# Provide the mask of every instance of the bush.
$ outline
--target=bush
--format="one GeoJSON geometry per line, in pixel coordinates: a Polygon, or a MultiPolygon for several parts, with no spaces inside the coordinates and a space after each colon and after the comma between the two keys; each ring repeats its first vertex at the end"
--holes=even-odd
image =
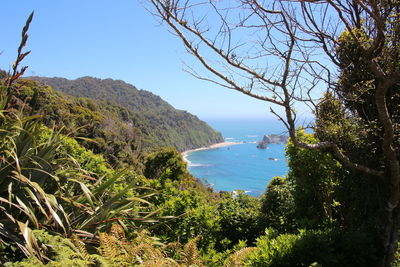
{"type": "Polygon", "coordinates": [[[146,157],[145,164],[144,174],[147,178],[154,179],[159,179],[163,181],[167,179],[174,180],[182,180],[183,176],[188,174],[186,168],[186,164],[183,160],[181,154],[174,148],[163,148],[156,152],[152,153],[146,157]]]}
{"type": "Polygon", "coordinates": [[[372,240],[365,232],[361,231],[344,232],[339,229],[317,230],[301,230],[298,235],[292,234],[285,234],[279,235],[271,229],[267,229],[266,234],[258,239],[257,244],[257,249],[247,257],[245,266],[257,266],[270,267],[277,266],[282,267],[309,266],[318,264],[325,267],[348,266],[369,266],[368,264],[375,261],[374,251],[372,245],[372,240]]]}
{"type": "Polygon", "coordinates": [[[82,267],[90,265],[89,255],[75,246],[71,240],[66,238],[63,238],[59,236],[51,235],[47,232],[43,230],[34,230],[33,233],[37,239],[40,246],[46,251],[46,255],[48,258],[49,263],[44,264],[39,260],[35,257],[30,257],[19,262],[5,264],[5,266],[10,267],[33,267],[46,266],[57,267],[82,266],[82,267]]]}
{"type": "Polygon", "coordinates": [[[261,209],[260,224],[265,227],[271,227],[279,231],[279,232],[292,231],[296,229],[295,214],[295,205],[293,193],[293,187],[288,183],[287,179],[280,177],[274,177],[270,182],[267,187],[266,193],[262,195],[261,200],[261,209]]]}
{"type": "Polygon", "coordinates": [[[260,212],[260,202],[258,198],[248,196],[242,191],[237,191],[230,193],[223,193],[221,201],[220,200],[218,210],[220,217],[220,221],[221,229],[219,233],[219,241],[223,244],[220,244],[222,249],[230,248],[241,240],[245,240],[249,244],[253,243],[262,230],[258,224],[258,219],[260,212]],[[225,238],[227,242],[222,242],[225,238]],[[222,246],[226,243],[226,247],[222,246]]]}

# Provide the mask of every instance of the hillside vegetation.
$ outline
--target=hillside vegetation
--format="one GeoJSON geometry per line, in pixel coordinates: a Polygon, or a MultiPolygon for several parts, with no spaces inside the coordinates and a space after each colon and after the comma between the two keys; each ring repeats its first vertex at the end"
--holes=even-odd
{"type": "Polygon", "coordinates": [[[86,138],[80,140],[81,144],[97,153],[102,153],[111,164],[132,163],[143,154],[164,146],[171,146],[181,151],[208,145],[223,141],[222,136],[201,120],[185,111],[177,110],[157,96],[147,91],[139,90],[125,82],[108,79],[104,80],[86,77],[71,81],[60,78],[42,78],[34,77],[35,81],[26,79],[19,82],[21,88],[15,96],[19,105],[28,105],[28,109],[34,109],[34,113],[42,114],[44,123],[48,126],[57,129],[63,129],[63,133],[67,133],[73,136],[86,138]]]}

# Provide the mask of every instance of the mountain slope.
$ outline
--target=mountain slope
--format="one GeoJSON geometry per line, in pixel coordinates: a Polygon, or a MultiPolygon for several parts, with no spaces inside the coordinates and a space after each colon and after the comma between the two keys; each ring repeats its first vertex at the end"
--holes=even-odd
{"type": "Polygon", "coordinates": [[[106,153],[109,157],[109,161],[114,164],[121,160],[131,162],[126,157],[131,157],[135,154],[152,151],[163,146],[172,146],[182,151],[224,141],[221,135],[195,116],[185,111],[177,110],[158,96],[143,90],[138,90],[133,86],[121,81],[109,79],[104,80],[88,77],[80,78],[72,81],[62,78],[29,77],[30,80],[25,80],[25,90],[21,90],[20,97],[24,102],[28,102],[35,98],[35,109],[44,115],[44,119],[47,125],[55,125],[59,128],[63,127],[67,130],[74,131],[73,135],[94,139],[96,143],[81,141],[86,146],[99,153],[106,153]],[[34,98],[34,90],[38,92],[34,98]]]}

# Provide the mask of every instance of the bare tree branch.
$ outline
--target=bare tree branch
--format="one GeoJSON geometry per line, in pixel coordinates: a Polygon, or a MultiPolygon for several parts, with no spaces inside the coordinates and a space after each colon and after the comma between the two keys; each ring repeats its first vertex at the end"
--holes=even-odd
{"type": "MultiPolygon", "coordinates": [[[[161,0],[149,0],[156,11],[152,13],[161,18],[182,40],[188,52],[195,56],[206,69],[222,81],[218,81],[211,77],[204,77],[191,68],[188,72],[197,78],[211,82],[221,86],[241,92],[254,98],[284,107],[285,119],[271,108],[271,110],[286,126],[293,142],[301,148],[330,150],[342,164],[351,169],[372,175],[382,177],[385,172],[352,161],[337,144],[330,142],[320,142],[316,144],[308,144],[298,141],[296,134],[296,114],[293,107],[297,103],[304,103],[317,114],[317,104],[321,98],[312,96],[316,90],[320,90],[322,81],[328,90],[335,85],[332,76],[333,71],[316,59],[321,57],[321,50],[336,65],[342,67],[333,48],[338,45],[337,36],[344,29],[348,32],[355,43],[360,43],[354,31],[354,25],[360,27],[363,14],[370,15],[376,26],[376,41],[367,49],[380,50],[382,45],[382,18],[375,14],[377,6],[361,0],[347,1],[328,0],[324,1],[276,1],[260,3],[256,0],[239,0],[237,7],[212,0],[208,3],[215,15],[216,21],[220,22],[216,31],[209,25],[204,24],[204,16],[199,19],[194,16],[195,8],[206,6],[205,2],[193,2],[189,5],[189,0],[182,4],[177,0],[171,5],[169,1],[161,0]],[[235,31],[249,30],[257,40],[252,47],[249,42],[236,42],[235,31]],[[258,70],[258,61],[269,56],[277,67],[265,69],[263,73],[258,70]],[[205,57],[205,48],[222,60],[218,67],[205,57]],[[332,18],[336,14],[339,23],[332,26],[332,18]],[[303,19],[296,18],[296,8],[300,10],[303,19]],[[229,21],[236,16],[230,13],[236,14],[237,21],[229,21]],[[191,17],[185,16],[184,12],[191,13],[191,17]],[[251,66],[250,61],[257,62],[251,66]],[[339,28],[340,23],[345,27],[339,28]],[[261,94],[255,92],[266,92],[261,94]]],[[[388,138],[389,144],[394,141],[388,138]]]]}

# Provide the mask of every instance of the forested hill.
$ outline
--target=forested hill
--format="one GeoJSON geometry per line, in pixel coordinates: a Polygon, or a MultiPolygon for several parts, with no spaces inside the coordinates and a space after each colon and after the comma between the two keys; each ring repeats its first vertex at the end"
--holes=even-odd
{"type": "Polygon", "coordinates": [[[87,129],[77,131],[82,136],[96,139],[95,151],[104,149],[108,149],[110,155],[114,154],[119,159],[124,157],[124,152],[126,146],[134,141],[135,145],[130,147],[146,152],[165,146],[172,146],[181,151],[208,145],[223,141],[221,134],[215,131],[204,122],[188,112],[176,109],[158,96],[144,90],[139,90],[131,85],[119,80],[105,79],[100,79],[89,77],[84,77],[74,80],[59,78],[28,77],[40,83],[36,85],[30,87],[42,87],[40,96],[47,99],[38,101],[48,120],[49,120],[49,106],[54,105],[57,112],[61,110],[70,109],[63,114],[54,115],[55,120],[63,120],[63,124],[81,126],[87,129]],[[44,85],[52,87],[46,89],[44,85]],[[74,120],[72,124],[67,120],[74,120]],[[76,115],[65,118],[72,114],[76,115]],[[53,93],[51,88],[57,93],[53,93]]]}
{"type": "MultiPolygon", "coordinates": [[[[51,86],[54,89],[78,97],[84,97],[111,101],[116,103],[133,111],[138,111],[144,114],[148,114],[156,117],[165,115],[166,112],[172,112],[171,116],[162,119],[176,119],[175,116],[182,117],[178,114],[187,114],[186,117],[195,117],[186,112],[175,110],[172,106],[158,96],[148,91],[138,89],[132,85],[120,80],[106,79],[102,79],[86,76],[74,80],[70,80],[63,78],[56,77],[52,78],[44,77],[29,77],[32,79],[51,86]]],[[[168,120],[165,122],[169,124],[172,122],[168,120]]]]}

